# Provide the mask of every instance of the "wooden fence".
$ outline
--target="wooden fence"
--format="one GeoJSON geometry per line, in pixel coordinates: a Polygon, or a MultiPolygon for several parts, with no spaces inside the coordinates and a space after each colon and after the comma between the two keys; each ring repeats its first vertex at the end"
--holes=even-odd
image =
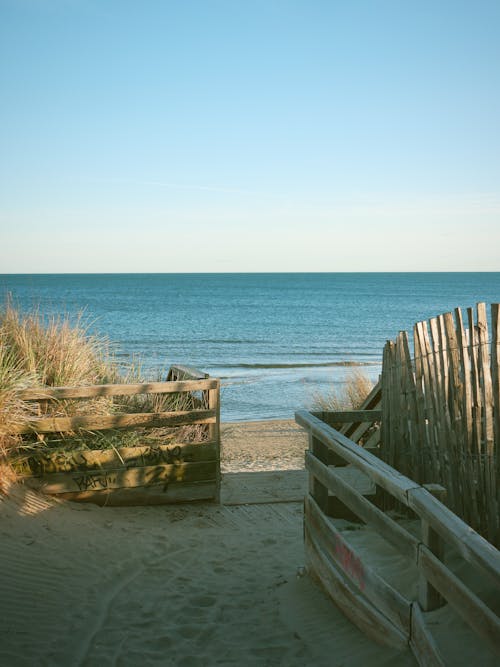
{"type": "Polygon", "coordinates": [[[395,341],[389,341],[384,348],[382,379],[382,418],[380,456],[390,465],[420,483],[438,483],[446,487],[448,507],[494,544],[500,547],[500,385],[500,305],[491,305],[492,334],[489,338],[486,305],[480,302],[476,309],[468,308],[466,321],[460,309],[416,324],[413,333],[413,355],[407,332],[401,332],[395,341]]]}
{"type": "Polygon", "coordinates": [[[12,456],[9,461],[20,477],[31,486],[66,499],[95,502],[101,504],[136,504],[161,503],[220,498],[220,381],[194,369],[176,366],[170,369],[167,382],[158,382],[134,384],[112,384],[78,387],[34,388],[20,392],[21,399],[45,406],[41,412],[47,412],[47,405],[57,405],[61,402],[118,397],[140,397],[146,395],[171,395],[171,409],[152,412],[122,412],[103,415],[89,414],[70,416],[42,416],[28,420],[12,429],[12,433],[37,435],[103,431],[107,430],[175,428],[174,433],[164,438],[164,445],[158,437],[143,446],[125,447],[120,446],[102,450],[66,450],[51,452],[50,448],[31,446],[29,453],[12,456]],[[197,438],[186,438],[186,428],[202,424],[197,438]],[[179,397],[187,397],[188,400],[179,401],[179,397]]]}
{"type": "MultiPolygon", "coordinates": [[[[457,550],[461,556],[486,577],[494,587],[500,588],[500,553],[490,544],[455,515],[435,497],[443,492],[442,486],[432,485],[425,488],[402,474],[312,414],[304,410],[296,413],[296,421],[309,433],[309,450],[306,454],[306,467],[309,472],[309,492],[305,504],[304,530],[308,570],[317,576],[325,589],[349,618],[376,641],[401,649],[410,646],[420,666],[431,667],[445,664],[423,613],[439,606],[444,598],[493,652],[500,655],[500,618],[443,563],[443,540],[457,550]],[[339,504],[346,507],[365,523],[374,527],[381,536],[418,569],[419,577],[417,599],[409,599],[391,585],[367,563],[342,534],[331,517],[339,512],[339,504]],[[419,537],[409,532],[368,498],[380,489],[389,494],[421,519],[421,533],[419,537]]],[[[380,415],[357,410],[345,418],[360,424],[380,415]]],[[[333,413],[330,418],[337,423],[341,413],[333,413]]]]}

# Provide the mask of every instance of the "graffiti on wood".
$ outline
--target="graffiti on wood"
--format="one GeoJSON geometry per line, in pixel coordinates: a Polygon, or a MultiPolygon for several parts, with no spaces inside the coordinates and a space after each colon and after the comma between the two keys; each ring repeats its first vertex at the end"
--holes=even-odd
{"type": "MultiPolygon", "coordinates": [[[[73,477],[73,480],[78,487],[78,491],[89,491],[102,490],[119,487],[127,480],[123,479],[123,472],[109,471],[93,472],[73,477]]],[[[163,466],[160,466],[140,471],[139,478],[135,480],[138,485],[145,486],[157,484],[163,484],[163,492],[167,491],[169,483],[172,473],[163,466]]]]}
{"type": "MultiPolygon", "coordinates": [[[[46,474],[77,471],[95,471],[101,469],[102,465],[100,461],[99,452],[87,451],[74,452],[68,451],[66,452],[36,454],[13,462],[15,470],[22,475],[42,476],[46,474]]],[[[193,454],[186,454],[180,445],[173,446],[152,446],[137,448],[137,454],[124,456],[119,451],[110,455],[114,457],[110,461],[108,452],[107,461],[112,463],[114,468],[119,467],[126,469],[138,467],[192,462],[194,458],[193,454]]],[[[96,473],[96,475],[84,475],[83,477],[103,476],[96,473]]]]}
{"type": "Polygon", "coordinates": [[[336,537],[335,542],[335,553],[337,561],[339,562],[344,570],[350,577],[356,581],[361,591],[363,591],[365,587],[365,580],[363,564],[361,560],[349,547],[344,541],[336,537]]]}

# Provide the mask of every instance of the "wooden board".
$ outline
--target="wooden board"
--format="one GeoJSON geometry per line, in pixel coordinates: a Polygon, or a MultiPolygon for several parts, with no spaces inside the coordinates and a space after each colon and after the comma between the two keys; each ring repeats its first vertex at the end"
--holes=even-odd
{"type": "Polygon", "coordinates": [[[202,410],[162,412],[154,413],[121,413],[112,415],[45,418],[30,420],[21,425],[16,426],[11,429],[11,433],[19,434],[28,433],[52,433],[71,432],[81,430],[95,431],[113,429],[132,429],[142,427],[154,428],[168,426],[177,426],[193,424],[210,424],[216,421],[216,410],[202,410]]]}
{"type": "Polygon", "coordinates": [[[328,424],[341,423],[345,423],[347,424],[357,422],[361,423],[362,422],[373,423],[381,420],[382,411],[373,409],[371,410],[332,411],[324,411],[312,412],[313,415],[328,424]]]}
{"type": "Polygon", "coordinates": [[[456,547],[463,558],[482,569],[499,588],[500,586],[500,553],[496,548],[483,538],[458,517],[423,488],[410,490],[409,495],[409,506],[423,519],[428,522],[437,533],[456,547]]]}
{"type": "Polygon", "coordinates": [[[441,594],[462,618],[491,648],[500,657],[500,618],[491,610],[442,563],[422,544],[420,547],[418,567],[426,578],[441,594]]]}
{"type": "Polygon", "coordinates": [[[364,562],[354,549],[336,528],[332,520],[325,517],[313,499],[310,497],[305,500],[305,521],[310,533],[314,535],[316,541],[342,571],[352,584],[382,613],[398,628],[409,637],[410,633],[410,601],[406,599],[364,562]]]}
{"type": "Polygon", "coordinates": [[[376,527],[381,536],[389,542],[393,547],[416,563],[419,544],[419,540],[405,530],[389,517],[381,510],[366,499],[341,478],[338,470],[330,468],[324,465],[308,452],[306,456],[306,467],[312,475],[321,479],[336,496],[365,522],[376,527]]]}
{"type": "Polygon", "coordinates": [[[412,603],[411,618],[411,630],[410,647],[420,667],[445,667],[445,664],[440,654],[437,646],[425,623],[424,617],[417,602],[412,603]]]}
{"type": "Polygon", "coordinates": [[[358,591],[350,585],[348,581],[331,561],[325,553],[307,527],[305,525],[305,544],[308,569],[320,582],[333,601],[352,622],[363,632],[374,641],[380,644],[401,650],[407,650],[408,637],[398,629],[382,614],[358,591]]]}
{"type": "Polygon", "coordinates": [[[163,484],[157,484],[144,487],[132,487],[128,488],[95,490],[80,492],[62,493],[57,495],[57,498],[77,502],[86,502],[104,506],[135,506],[183,503],[195,501],[214,501],[217,497],[217,481],[213,481],[176,484],[172,483],[167,486],[163,484]]]}
{"type": "Polygon", "coordinates": [[[368,475],[354,466],[350,465],[340,467],[329,465],[328,468],[332,471],[354,490],[365,496],[375,495],[376,491],[376,485],[370,478],[368,475]]]}
{"type": "Polygon", "coordinates": [[[167,445],[153,445],[102,450],[92,450],[53,452],[49,450],[8,459],[18,476],[39,476],[53,473],[77,471],[84,472],[93,470],[129,468],[152,465],[179,463],[188,463],[217,460],[219,446],[216,442],[196,443],[198,444],[173,442],[167,445]]]}
{"type": "Polygon", "coordinates": [[[175,365],[171,366],[167,377],[168,381],[173,380],[198,380],[208,378],[210,375],[194,367],[183,365],[175,365]]]}
{"type": "Polygon", "coordinates": [[[371,477],[374,482],[393,495],[404,504],[408,505],[407,494],[408,490],[419,486],[415,482],[399,473],[393,468],[351,441],[342,434],[315,417],[305,410],[299,410],[295,415],[297,423],[307,429],[317,439],[330,449],[340,456],[347,462],[351,463],[371,477]]]}
{"type": "Polygon", "coordinates": [[[97,471],[79,471],[63,473],[55,473],[38,478],[34,477],[26,478],[25,483],[31,487],[49,494],[89,491],[161,484],[167,486],[171,483],[216,480],[218,465],[216,461],[211,462],[185,463],[140,467],[135,468],[97,471]]]}
{"type": "Polygon", "coordinates": [[[127,396],[143,394],[154,394],[179,393],[212,389],[216,387],[218,380],[214,379],[190,380],[174,382],[159,382],[128,384],[109,384],[73,387],[37,387],[21,391],[16,395],[22,400],[43,400],[54,399],[58,400],[67,399],[89,398],[117,396],[127,396]]]}

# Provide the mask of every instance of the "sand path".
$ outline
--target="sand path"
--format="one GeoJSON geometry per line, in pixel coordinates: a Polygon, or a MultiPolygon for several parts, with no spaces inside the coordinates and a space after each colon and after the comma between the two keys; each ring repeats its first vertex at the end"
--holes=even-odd
{"type": "MultiPolygon", "coordinates": [[[[304,433],[289,421],[224,425],[222,435],[223,505],[207,504],[121,508],[105,508],[48,499],[15,485],[8,497],[0,495],[0,661],[1,667],[36,666],[49,667],[147,665],[176,666],[280,666],[293,667],[404,666],[417,664],[408,652],[401,654],[376,645],[353,626],[303,571],[302,500],[306,485],[303,454],[307,443],[304,433]]],[[[438,610],[429,621],[442,635],[453,664],[471,664],[482,651],[444,610],[438,610]]],[[[408,574],[396,555],[381,550],[380,566],[388,572],[408,574]]],[[[349,533],[360,550],[379,538],[362,531],[349,533]]],[[[495,659],[487,658],[481,664],[495,666],[495,659]]]]}
{"type": "Polygon", "coordinates": [[[296,573],[303,564],[302,533],[302,508],[300,503],[264,504],[226,507],[204,504],[200,505],[129,508],[105,508],[51,501],[19,488],[13,496],[0,502],[1,522],[0,616],[1,620],[0,663],[6,667],[26,665],[164,665],[187,666],[228,665],[411,665],[412,659],[378,647],[356,630],[309,579],[296,573]]]}

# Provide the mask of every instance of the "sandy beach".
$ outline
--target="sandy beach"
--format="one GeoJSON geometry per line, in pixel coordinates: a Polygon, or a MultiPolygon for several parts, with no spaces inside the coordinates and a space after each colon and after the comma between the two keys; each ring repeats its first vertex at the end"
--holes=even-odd
{"type": "MultiPolygon", "coordinates": [[[[4,666],[165,665],[174,666],[246,665],[265,666],[401,666],[417,664],[409,652],[400,653],[374,644],[352,625],[304,571],[301,500],[306,485],[302,462],[306,436],[291,421],[224,424],[222,435],[224,481],[222,503],[120,508],[101,507],[51,500],[15,484],[0,502],[0,664],[4,666]]],[[[434,623],[443,626],[447,637],[456,635],[456,626],[439,612],[434,623]]],[[[386,552],[382,557],[394,571],[394,557],[386,552]]],[[[354,539],[363,546],[362,532],[357,530],[354,539]]]]}

